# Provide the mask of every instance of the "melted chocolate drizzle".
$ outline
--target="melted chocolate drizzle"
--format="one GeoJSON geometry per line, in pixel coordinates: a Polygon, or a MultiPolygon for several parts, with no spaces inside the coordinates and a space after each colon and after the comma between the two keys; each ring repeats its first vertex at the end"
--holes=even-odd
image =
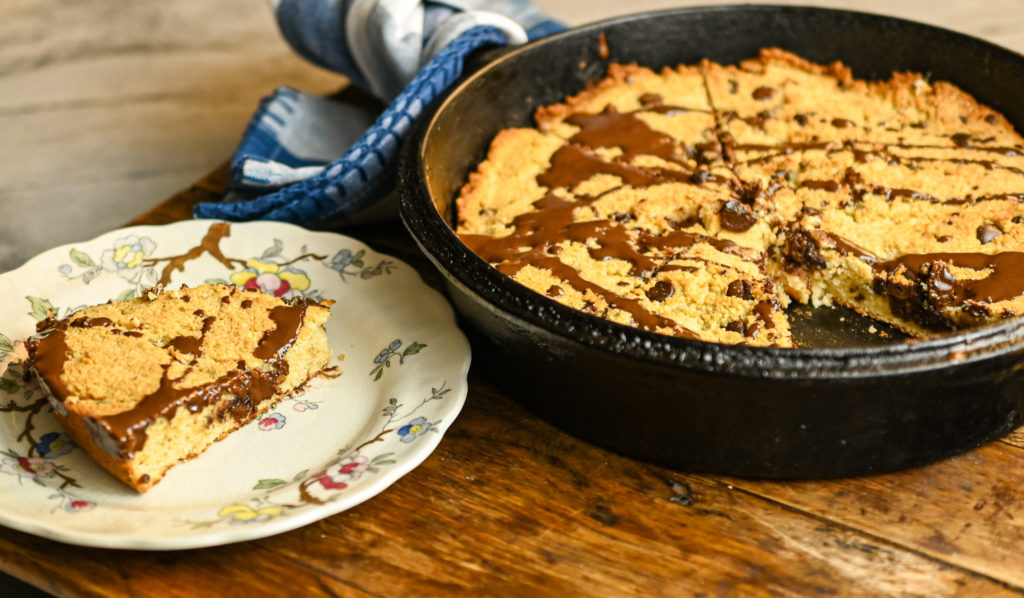
{"type": "Polygon", "coordinates": [[[936,308],[962,304],[966,300],[982,303],[991,303],[1013,299],[1024,294],[1024,252],[1004,252],[992,255],[979,253],[953,253],[907,254],[895,259],[877,264],[877,269],[890,275],[899,270],[914,278],[927,277],[938,281],[931,298],[936,308]],[[950,266],[988,273],[980,278],[957,278],[948,270],[950,266]]]}

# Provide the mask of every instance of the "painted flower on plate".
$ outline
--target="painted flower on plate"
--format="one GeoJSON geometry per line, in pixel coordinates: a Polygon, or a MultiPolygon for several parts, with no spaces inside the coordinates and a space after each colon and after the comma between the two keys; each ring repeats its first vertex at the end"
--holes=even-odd
{"type": "Polygon", "coordinates": [[[75,446],[68,435],[66,433],[50,432],[42,436],[36,444],[36,451],[43,457],[47,459],[55,459],[61,456],[68,454],[75,446]]]}
{"type": "Polygon", "coordinates": [[[397,433],[401,438],[401,442],[406,443],[412,442],[417,438],[430,430],[432,425],[426,418],[421,416],[414,419],[407,424],[398,429],[397,433]]]}
{"type": "Polygon", "coordinates": [[[357,453],[352,453],[342,458],[334,460],[326,469],[312,476],[325,488],[331,490],[338,490],[347,488],[348,484],[360,478],[370,467],[370,462],[368,458],[357,453]]]}
{"type": "Polygon", "coordinates": [[[356,258],[350,250],[346,249],[342,249],[332,258],[330,267],[335,270],[342,271],[350,265],[351,265],[356,258]]]}
{"type": "Polygon", "coordinates": [[[155,250],[156,244],[148,237],[142,237],[134,235],[116,239],[112,248],[103,251],[101,257],[102,265],[105,270],[116,272],[120,277],[133,282],[137,282],[143,269],[144,260],[155,250]]]}
{"type": "Polygon", "coordinates": [[[284,507],[277,505],[270,505],[259,508],[254,508],[248,505],[240,504],[232,504],[221,509],[218,514],[219,517],[227,519],[233,524],[252,523],[265,521],[282,514],[285,510],[284,507]]]}
{"type": "Polygon", "coordinates": [[[65,511],[74,513],[89,511],[96,507],[96,503],[89,501],[78,499],[70,499],[65,502],[64,507],[65,511]]]}
{"type": "Polygon", "coordinates": [[[47,459],[40,457],[18,457],[3,459],[0,463],[0,472],[6,473],[27,478],[34,478],[38,477],[43,478],[55,476],[57,470],[56,466],[47,459]]]}
{"type": "Polygon", "coordinates": [[[275,412],[265,416],[258,421],[258,426],[261,430],[266,431],[274,430],[282,428],[286,423],[286,418],[284,415],[275,412]]]}
{"type": "Polygon", "coordinates": [[[258,289],[268,294],[287,300],[291,299],[310,287],[310,280],[304,272],[297,269],[281,266],[272,262],[250,259],[246,263],[246,268],[231,275],[232,284],[245,289],[258,289]]]}

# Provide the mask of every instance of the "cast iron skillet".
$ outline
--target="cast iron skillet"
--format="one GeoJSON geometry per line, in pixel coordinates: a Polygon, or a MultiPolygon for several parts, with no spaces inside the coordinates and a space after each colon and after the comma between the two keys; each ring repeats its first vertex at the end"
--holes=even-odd
{"type": "Polygon", "coordinates": [[[1024,119],[1024,57],[971,37],[907,21],[853,12],[779,6],[732,6],[675,10],[627,16],[568,31],[504,54],[467,78],[443,102],[408,143],[401,175],[401,213],[407,229],[443,275],[457,311],[485,338],[475,351],[498,381],[534,411],[577,436],[636,457],[680,469],[769,478],[808,478],[857,475],[921,464],[978,446],[1024,424],[1023,320],[920,342],[860,333],[851,313],[816,310],[795,325],[804,349],[736,347],[671,338],[608,322],[564,307],[509,280],[468,250],[451,231],[453,198],[497,131],[511,125],[529,125],[535,107],[556,102],[603,75],[608,62],[634,62],[654,68],[709,59],[728,64],[756,55],[761,47],[778,46],[820,63],[843,60],[859,78],[887,78],[895,70],[913,70],[956,83],[1008,117],[1021,131],[1024,119]],[[605,34],[610,55],[600,58],[598,37],[605,34]]]}

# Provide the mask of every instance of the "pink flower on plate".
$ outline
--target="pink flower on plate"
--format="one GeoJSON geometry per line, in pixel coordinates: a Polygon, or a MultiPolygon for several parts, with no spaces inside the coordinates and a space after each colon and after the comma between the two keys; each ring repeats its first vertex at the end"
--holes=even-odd
{"type": "Polygon", "coordinates": [[[284,415],[275,412],[267,415],[259,420],[258,425],[259,429],[265,431],[269,431],[282,428],[286,422],[286,418],[284,415]]]}
{"type": "Polygon", "coordinates": [[[21,477],[32,478],[38,477],[43,478],[51,477],[55,475],[57,470],[56,465],[47,459],[38,457],[18,457],[3,459],[0,463],[0,472],[11,474],[21,477]]]}
{"type": "Polygon", "coordinates": [[[331,490],[337,490],[347,488],[349,483],[359,479],[371,466],[368,458],[357,453],[353,453],[342,458],[332,461],[326,469],[312,476],[325,488],[331,490]]]}
{"type": "Polygon", "coordinates": [[[251,259],[246,262],[246,268],[230,276],[232,283],[244,289],[257,289],[285,300],[291,299],[310,287],[310,280],[306,274],[300,270],[288,267],[283,267],[272,262],[251,259]]]}
{"type": "Polygon", "coordinates": [[[70,499],[65,502],[64,509],[68,512],[73,513],[91,511],[96,505],[96,503],[89,501],[78,499],[70,499]]]}

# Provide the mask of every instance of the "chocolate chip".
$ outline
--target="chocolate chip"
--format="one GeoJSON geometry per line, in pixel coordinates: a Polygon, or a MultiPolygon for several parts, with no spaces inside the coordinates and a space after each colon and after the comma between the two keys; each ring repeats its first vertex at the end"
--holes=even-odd
{"type": "Polygon", "coordinates": [[[674,288],[671,283],[664,281],[657,281],[651,288],[646,291],[646,296],[652,301],[662,302],[674,294],[674,288]]]}
{"type": "Polygon", "coordinates": [[[774,96],[775,90],[769,87],[761,86],[753,91],[752,96],[755,100],[760,101],[768,101],[774,96]]]}
{"type": "Polygon", "coordinates": [[[699,185],[715,179],[715,175],[714,175],[704,168],[700,168],[692,173],[690,177],[690,182],[696,185],[699,185]]]}
{"type": "Polygon", "coordinates": [[[971,146],[971,135],[966,133],[958,133],[951,136],[951,141],[958,147],[965,148],[971,146]]]}
{"type": "Polygon", "coordinates": [[[661,104],[663,102],[663,98],[659,94],[653,93],[643,93],[639,98],[641,105],[645,106],[652,106],[661,104]]]}
{"type": "Polygon", "coordinates": [[[982,245],[987,244],[1003,234],[1001,230],[995,225],[991,223],[984,223],[977,228],[976,233],[977,238],[982,245]]]}
{"type": "Polygon", "coordinates": [[[762,189],[759,183],[755,182],[750,183],[744,183],[738,191],[738,200],[749,206],[753,206],[761,195],[762,189]]]}
{"type": "Polygon", "coordinates": [[[726,294],[731,297],[735,297],[746,300],[753,300],[752,290],[752,286],[749,280],[739,279],[729,283],[726,294]]]}
{"type": "Polygon", "coordinates": [[[723,203],[719,213],[720,221],[723,229],[735,232],[742,232],[748,230],[757,222],[757,218],[750,208],[736,200],[729,200],[723,203]]]}
{"type": "Polygon", "coordinates": [[[744,322],[740,320],[736,320],[729,322],[726,326],[726,330],[727,330],[741,334],[745,334],[746,330],[746,326],[744,322]]]}
{"type": "Polygon", "coordinates": [[[827,264],[820,252],[820,248],[817,242],[806,230],[793,230],[788,233],[782,250],[783,256],[790,266],[801,267],[805,266],[812,269],[824,268],[827,264]]]}

